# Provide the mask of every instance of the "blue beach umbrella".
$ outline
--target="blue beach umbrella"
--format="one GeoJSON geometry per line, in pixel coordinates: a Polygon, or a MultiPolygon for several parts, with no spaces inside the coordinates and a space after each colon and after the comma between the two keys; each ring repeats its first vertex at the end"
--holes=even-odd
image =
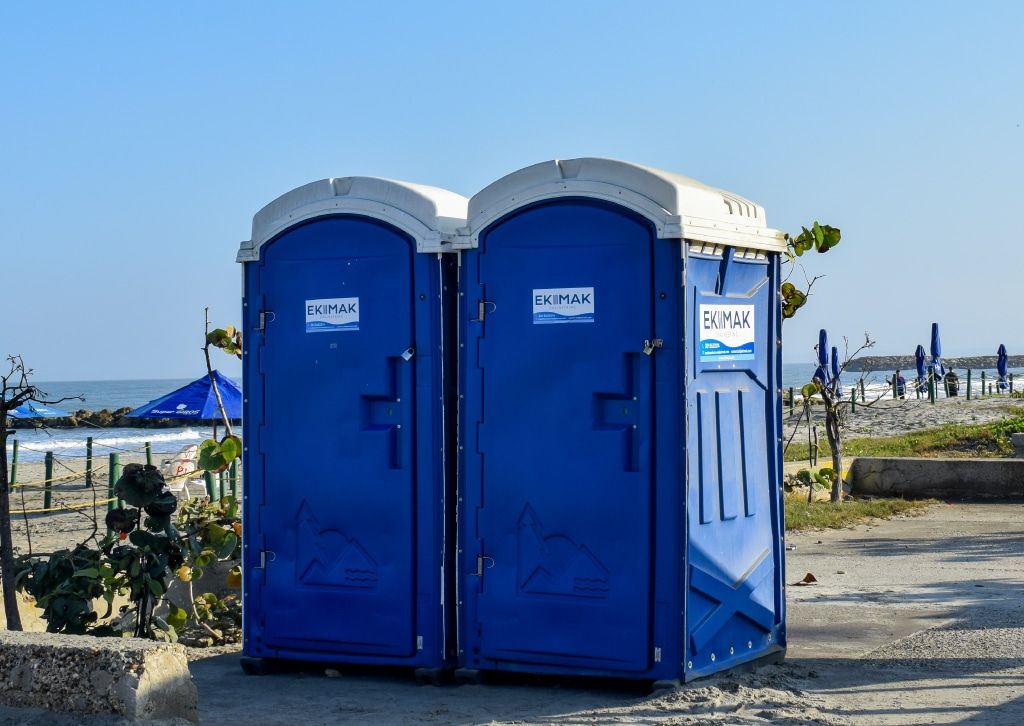
{"type": "Polygon", "coordinates": [[[1008,355],[1004,344],[1000,344],[997,353],[997,367],[998,379],[997,386],[999,390],[1004,390],[1008,388],[1008,355]]]}
{"type": "Polygon", "coordinates": [[[829,355],[828,338],[826,329],[821,329],[819,333],[819,340],[817,348],[817,352],[818,366],[814,374],[814,378],[821,381],[825,386],[830,382],[830,374],[828,369],[829,363],[828,359],[829,355]]]}
{"type": "Polygon", "coordinates": [[[936,378],[940,378],[944,377],[946,372],[941,360],[941,344],[938,323],[933,323],[931,331],[931,345],[932,365],[936,378]]]}
{"type": "Polygon", "coordinates": [[[838,360],[838,350],[834,345],[831,349],[831,369],[833,380],[836,381],[836,393],[839,398],[843,397],[842,385],[840,379],[840,368],[838,360]]]}
{"type": "Polygon", "coordinates": [[[8,414],[11,418],[28,419],[47,418],[58,418],[71,416],[70,412],[65,411],[33,401],[29,401],[9,411],[8,414]]]}
{"type": "Polygon", "coordinates": [[[926,377],[927,373],[926,368],[926,353],[923,345],[918,345],[915,352],[915,359],[917,375],[917,391],[924,393],[927,389],[926,377]]]}
{"type": "MultiPolygon", "coordinates": [[[[129,412],[126,416],[145,418],[172,418],[209,419],[218,418],[220,414],[209,376],[205,375],[191,383],[129,412]]],[[[230,419],[241,418],[242,404],[241,391],[237,384],[215,370],[214,376],[226,413],[230,419]]]]}

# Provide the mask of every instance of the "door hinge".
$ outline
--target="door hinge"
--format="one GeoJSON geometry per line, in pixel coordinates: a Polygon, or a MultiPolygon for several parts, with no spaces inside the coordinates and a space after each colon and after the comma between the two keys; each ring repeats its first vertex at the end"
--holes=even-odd
{"type": "Polygon", "coordinates": [[[655,349],[659,349],[664,347],[664,343],[663,339],[656,338],[652,339],[645,339],[643,343],[643,354],[650,356],[655,349]]]}

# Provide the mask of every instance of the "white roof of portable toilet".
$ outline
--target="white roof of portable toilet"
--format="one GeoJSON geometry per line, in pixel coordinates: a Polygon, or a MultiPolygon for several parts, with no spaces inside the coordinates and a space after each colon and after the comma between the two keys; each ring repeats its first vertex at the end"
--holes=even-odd
{"type": "Polygon", "coordinates": [[[680,175],[623,161],[588,157],[568,160],[553,160],[533,165],[512,173],[494,182],[473,196],[469,201],[468,224],[457,246],[476,247],[481,230],[497,219],[525,205],[558,197],[585,197],[609,201],[628,207],[654,223],[659,238],[686,239],[778,252],[785,249],[783,233],[767,227],[763,207],[729,192],[714,188],[680,175]]]}
{"type": "Polygon", "coordinates": [[[263,207],[253,218],[251,239],[241,243],[237,258],[238,262],[258,261],[264,244],[289,227],[324,215],[353,214],[370,217],[389,223],[410,235],[415,240],[417,252],[437,252],[451,249],[449,242],[465,224],[468,200],[463,196],[440,188],[381,178],[359,176],[324,179],[301,186],[286,193],[263,207]]]}

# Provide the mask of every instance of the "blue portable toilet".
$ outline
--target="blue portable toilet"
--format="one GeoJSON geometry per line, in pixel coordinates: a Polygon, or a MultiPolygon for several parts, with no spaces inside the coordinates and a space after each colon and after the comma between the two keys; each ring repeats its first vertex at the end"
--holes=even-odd
{"type": "Polygon", "coordinates": [[[274,659],[410,666],[428,671],[449,667],[456,655],[452,579],[454,464],[444,456],[453,444],[455,381],[448,374],[455,332],[446,306],[456,304],[455,255],[444,254],[456,229],[465,224],[466,198],[441,189],[376,178],[352,177],[320,180],[284,194],[254,215],[251,240],[243,243],[237,258],[244,266],[244,337],[243,668],[259,673],[274,659]]]}
{"type": "Polygon", "coordinates": [[[478,671],[503,670],[671,681],[688,680],[758,659],[781,659],[785,648],[782,530],[779,268],[784,237],[766,226],[763,208],[740,197],[667,172],[613,160],[584,158],[536,164],[500,179],[470,198],[467,228],[460,235],[461,353],[460,461],[459,676],[472,680],[478,671]]]}

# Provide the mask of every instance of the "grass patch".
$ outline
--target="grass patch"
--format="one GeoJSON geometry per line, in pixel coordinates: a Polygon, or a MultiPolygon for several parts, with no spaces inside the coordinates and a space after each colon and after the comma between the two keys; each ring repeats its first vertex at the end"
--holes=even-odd
{"type": "Polygon", "coordinates": [[[806,502],[806,493],[790,492],[785,495],[785,528],[791,531],[806,529],[831,529],[842,528],[872,518],[887,519],[900,514],[919,514],[939,502],[933,499],[921,500],[887,499],[849,499],[840,504],[834,504],[830,502],[806,502]]]}
{"type": "MultiPolygon", "coordinates": [[[[994,423],[982,424],[947,424],[936,428],[917,431],[899,436],[887,437],[853,438],[844,442],[844,456],[904,457],[1005,457],[1014,454],[1009,434],[1024,431],[1024,415],[1018,414],[994,423]]],[[[808,457],[809,445],[794,440],[787,449],[784,457],[786,461],[805,461],[808,457]]],[[[819,439],[819,459],[827,462],[832,453],[826,438],[819,439]]]]}

